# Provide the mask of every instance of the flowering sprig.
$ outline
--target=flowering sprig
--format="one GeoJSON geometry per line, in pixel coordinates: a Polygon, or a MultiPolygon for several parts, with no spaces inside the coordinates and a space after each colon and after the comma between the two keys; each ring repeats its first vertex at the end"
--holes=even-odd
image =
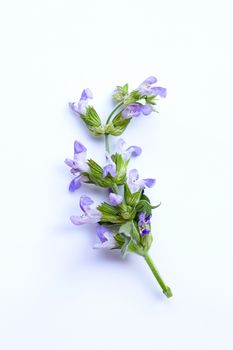
{"type": "Polygon", "coordinates": [[[89,223],[96,225],[96,232],[99,242],[93,248],[116,249],[120,250],[122,258],[129,253],[134,253],[143,256],[166,296],[171,297],[172,293],[169,287],[164,283],[148,253],[153,240],[151,225],[152,211],[160,205],[153,206],[145,193],[145,189],[155,186],[155,179],[151,178],[140,179],[137,169],[128,169],[130,158],[140,156],[142,149],[136,145],[128,147],[122,137],[118,140],[115,154],[111,152],[109,142],[109,135],[118,136],[122,134],[133,119],[141,116],[144,118],[151,114],[155,109],[157,97],[166,97],[166,89],[156,85],[157,80],[153,75],[141,83],[138,88],[129,92],[128,84],[117,87],[113,94],[113,100],[116,104],[104,126],[94,107],[89,104],[93,97],[90,89],[83,90],[79,101],[70,103],[71,110],[82,119],[93,136],[105,135],[105,163],[101,165],[94,160],[87,157],[87,148],[79,141],[74,141],[74,154],[73,159],[66,159],[65,161],[74,177],[69,186],[69,191],[74,192],[83,184],[91,184],[108,191],[108,201],[103,202],[95,207],[94,202],[88,195],[81,196],[79,203],[82,214],[71,216],[72,224],[81,225],[89,223]]]}

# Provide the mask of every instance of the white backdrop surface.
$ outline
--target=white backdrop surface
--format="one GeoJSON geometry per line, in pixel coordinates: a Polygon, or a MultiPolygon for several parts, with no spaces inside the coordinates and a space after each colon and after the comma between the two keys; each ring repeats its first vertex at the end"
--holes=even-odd
{"type": "MultiPolygon", "coordinates": [[[[232,212],[233,194],[232,83],[233,79],[232,4],[231,0],[215,1],[149,1],[92,1],[69,0],[13,1],[1,2],[0,20],[1,54],[0,154],[1,158],[0,187],[0,348],[4,350],[126,349],[233,350],[232,254],[233,236],[232,212]],[[95,107],[104,119],[112,107],[111,94],[115,86],[128,81],[132,89],[149,75],[155,75],[161,85],[167,87],[169,96],[158,104],[159,114],[135,120],[129,127],[124,136],[128,143],[140,145],[143,149],[141,157],[133,161],[133,166],[138,168],[143,176],[156,177],[158,183],[149,193],[154,203],[162,200],[162,206],[156,211],[152,222],[155,233],[155,239],[151,253],[162,275],[173,291],[175,297],[166,300],[148,268],[140,257],[128,256],[124,262],[115,254],[93,250],[92,246],[96,241],[94,230],[91,226],[78,228],[70,223],[69,216],[78,212],[79,195],[86,192],[86,187],[71,195],[67,189],[71,177],[62,160],[72,154],[73,140],[77,139],[88,146],[89,155],[103,163],[104,142],[90,138],[81,121],[74,117],[67,108],[67,101],[78,98],[83,88],[90,87],[94,94],[95,107]]],[[[100,198],[97,191],[94,198],[100,198]]]]}

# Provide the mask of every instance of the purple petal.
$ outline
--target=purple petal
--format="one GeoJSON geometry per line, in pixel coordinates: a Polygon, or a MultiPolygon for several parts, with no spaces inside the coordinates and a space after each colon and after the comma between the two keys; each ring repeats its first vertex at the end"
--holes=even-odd
{"type": "Polygon", "coordinates": [[[94,202],[90,197],[83,195],[80,197],[80,201],[79,203],[80,207],[85,214],[88,208],[89,210],[90,208],[90,207],[94,202]]]}
{"type": "Polygon", "coordinates": [[[145,186],[147,186],[149,188],[153,187],[155,184],[156,180],[154,179],[149,178],[147,179],[143,179],[145,186]]]}
{"type": "Polygon", "coordinates": [[[152,216],[152,214],[149,214],[145,219],[146,224],[147,223],[150,223],[150,220],[152,216]]]}
{"type": "Polygon", "coordinates": [[[140,147],[136,146],[130,146],[130,147],[126,149],[126,153],[130,155],[129,156],[128,158],[132,157],[136,157],[140,155],[142,151],[142,149],[140,147]]]}
{"type": "Polygon", "coordinates": [[[143,212],[142,211],[139,215],[139,219],[138,224],[139,226],[143,226],[145,223],[145,213],[143,212]]]}
{"type": "Polygon", "coordinates": [[[77,154],[82,153],[87,151],[86,147],[80,143],[80,142],[76,140],[74,143],[74,153],[77,154]]]}
{"type": "Polygon", "coordinates": [[[150,233],[150,230],[147,228],[146,228],[141,231],[141,235],[144,236],[150,233]]]}
{"type": "Polygon", "coordinates": [[[165,98],[167,96],[167,92],[166,88],[160,87],[155,87],[151,88],[151,89],[155,95],[157,95],[163,98],[165,98]]]}
{"type": "Polygon", "coordinates": [[[69,188],[70,193],[71,192],[73,192],[81,187],[81,180],[80,176],[75,177],[70,183],[69,188]]]}
{"type": "Polygon", "coordinates": [[[131,181],[135,181],[139,179],[139,174],[137,169],[131,169],[129,172],[129,178],[131,181]]]}
{"type": "Polygon", "coordinates": [[[120,195],[118,195],[114,193],[110,193],[109,195],[109,199],[112,205],[115,206],[116,206],[122,203],[123,199],[124,198],[120,195]]]}
{"type": "Polygon", "coordinates": [[[94,223],[97,221],[93,221],[93,218],[83,215],[84,216],[71,216],[70,219],[72,223],[76,225],[80,225],[92,223],[94,223]]]}
{"type": "Polygon", "coordinates": [[[78,103],[74,102],[69,102],[69,106],[70,108],[74,113],[79,115],[80,114],[79,111],[78,103]]]}
{"type": "Polygon", "coordinates": [[[116,168],[115,164],[109,164],[103,167],[103,177],[105,177],[109,174],[113,177],[117,176],[116,175],[116,168]]]}
{"type": "Polygon", "coordinates": [[[141,113],[141,105],[135,103],[131,103],[133,104],[128,105],[122,113],[122,117],[126,119],[128,119],[134,117],[138,117],[141,113]]]}
{"type": "Polygon", "coordinates": [[[151,76],[147,78],[142,84],[147,84],[151,85],[157,82],[157,78],[153,76],[151,76]]]}
{"type": "Polygon", "coordinates": [[[141,110],[144,115],[148,115],[151,114],[152,110],[153,112],[153,107],[150,105],[143,105],[142,107],[141,105],[141,110]]]}
{"type": "Polygon", "coordinates": [[[81,100],[83,100],[92,99],[93,97],[93,95],[90,89],[88,88],[87,88],[83,90],[81,96],[81,100]]]}
{"type": "Polygon", "coordinates": [[[96,229],[96,233],[101,242],[103,243],[107,241],[107,239],[104,235],[107,231],[108,233],[108,229],[104,226],[97,224],[96,229]]]}
{"type": "Polygon", "coordinates": [[[74,162],[73,161],[72,159],[65,159],[65,161],[64,161],[66,165],[69,165],[67,166],[72,167],[74,162]]]}

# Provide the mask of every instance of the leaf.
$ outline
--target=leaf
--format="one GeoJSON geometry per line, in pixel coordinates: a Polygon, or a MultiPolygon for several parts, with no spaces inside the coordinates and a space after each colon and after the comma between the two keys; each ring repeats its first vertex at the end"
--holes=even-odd
{"type": "Polygon", "coordinates": [[[123,158],[121,154],[116,153],[112,158],[116,165],[116,176],[115,180],[118,185],[123,184],[125,182],[126,176],[126,163],[123,158]]]}
{"type": "Polygon", "coordinates": [[[109,203],[104,202],[100,204],[97,208],[101,213],[107,213],[113,215],[117,215],[118,213],[118,208],[116,208],[116,207],[109,204],[109,203]]]}
{"type": "Polygon", "coordinates": [[[115,207],[105,202],[103,202],[96,208],[102,213],[101,222],[119,224],[121,224],[125,222],[125,221],[121,216],[120,218],[118,208],[115,207]]]}
{"type": "Polygon", "coordinates": [[[131,118],[127,119],[122,118],[121,116],[122,112],[121,112],[115,116],[111,123],[107,124],[105,131],[106,134],[110,134],[115,136],[119,136],[124,132],[131,120],[131,118]]]}
{"type": "Polygon", "coordinates": [[[103,170],[101,166],[93,160],[91,159],[89,159],[87,163],[89,167],[88,177],[91,182],[98,185],[102,187],[111,187],[112,183],[112,180],[106,177],[105,179],[103,176],[103,170]]]}
{"type": "Polygon", "coordinates": [[[160,202],[158,205],[154,206],[151,205],[151,203],[144,199],[143,199],[139,201],[136,207],[136,211],[139,212],[143,212],[147,215],[151,214],[152,209],[158,208],[161,204],[160,202]]]}
{"type": "Polygon", "coordinates": [[[91,133],[95,135],[100,135],[105,133],[104,127],[102,126],[101,121],[96,111],[93,106],[88,106],[86,110],[86,114],[85,115],[81,114],[80,116],[81,118],[84,122],[91,133]]]}
{"type": "Polygon", "coordinates": [[[124,193],[125,199],[127,204],[131,206],[136,206],[139,201],[141,197],[142,190],[141,189],[138,191],[134,193],[131,193],[131,192],[127,184],[125,184],[124,187],[124,193]]]}
{"type": "Polygon", "coordinates": [[[131,237],[137,244],[140,240],[140,235],[138,231],[135,226],[135,223],[132,221],[128,221],[120,227],[119,232],[119,233],[123,234],[128,237],[131,237]]]}

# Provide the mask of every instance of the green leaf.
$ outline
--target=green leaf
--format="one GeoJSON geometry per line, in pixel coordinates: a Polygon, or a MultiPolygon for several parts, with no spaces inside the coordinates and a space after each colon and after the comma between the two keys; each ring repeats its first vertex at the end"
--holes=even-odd
{"type": "Polygon", "coordinates": [[[105,202],[103,202],[96,208],[102,213],[101,222],[109,223],[120,224],[121,224],[125,222],[125,220],[117,214],[119,214],[119,209],[105,202]]]}
{"type": "Polygon", "coordinates": [[[143,199],[139,201],[136,207],[136,211],[139,212],[143,212],[147,215],[151,214],[152,209],[158,208],[161,204],[160,202],[158,205],[154,206],[151,205],[147,200],[143,199]]]}
{"type": "Polygon", "coordinates": [[[133,90],[129,95],[124,101],[124,104],[127,105],[131,104],[132,103],[136,102],[142,98],[141,93],[137,90],[133,90]]]}
{"type": "Polygon", "coordinates": [[[103,175],[103,170],[101,166],[93,160],[91,159],[89,159],[87,163],[89,167],[88,177],[91,182],[102,187],[111,187],[112,183],[112,180],[109,178],[108,177],[104,178],[103,175]]]}
{"type": "Polygon", "coordinates": [[[121,112],[115,116],[111,123],[107,124],[105,131],[106,134],[110,134],[116,136],[120,136],[125,130],[130,122],[131,118],[127,119],[122,118],[121,116],[122,112],[121,112]]]}
{"type": "Polygon", "coordinates": [[[96,111],[93,106],[88,106],[86,110],[86,114],[85,115],[81,114],[80,116],[81,118],[84,122],[91,133],[95,135],[100,135],[105,133],[105,130],[101,123],[101,121],[96,111]]]}
{"type": "Polygon", "coordinates": [[[123,184],[125,182],[126,176],[126,169],[127,165],[121,154],[117,153],[116,154],[112,156],[112,158],[116,165],[116,176],[115,180],[118,185],[123,184]]]}
{"type": "Polygon", "coordinates": [[[136,206],[139,201],[141,197],[142,190],[141,189],[138,191],[134,193],[131,193],[131,192],[127,184],[125,184],[124,187],[124,195],[126,203],[131,206],[136,206]]]}
{"type": "Polygon", "coordinates": [[[136,227],[135,228],[135,223],[132,221],[128,221],[120,227],[119,232],[119,233],[123,234],[128,237],[131,237],[134,241],[139,242],[140,240],[140,235],[136,227]]]}
{"type": "Polygon", "coordinates": [[[117,207],[111,205],[108,203],[104,202],[100,204],[97,209],[102,213],[107,213],[113,215],[118,215],[119,211],[117,207]]]}

